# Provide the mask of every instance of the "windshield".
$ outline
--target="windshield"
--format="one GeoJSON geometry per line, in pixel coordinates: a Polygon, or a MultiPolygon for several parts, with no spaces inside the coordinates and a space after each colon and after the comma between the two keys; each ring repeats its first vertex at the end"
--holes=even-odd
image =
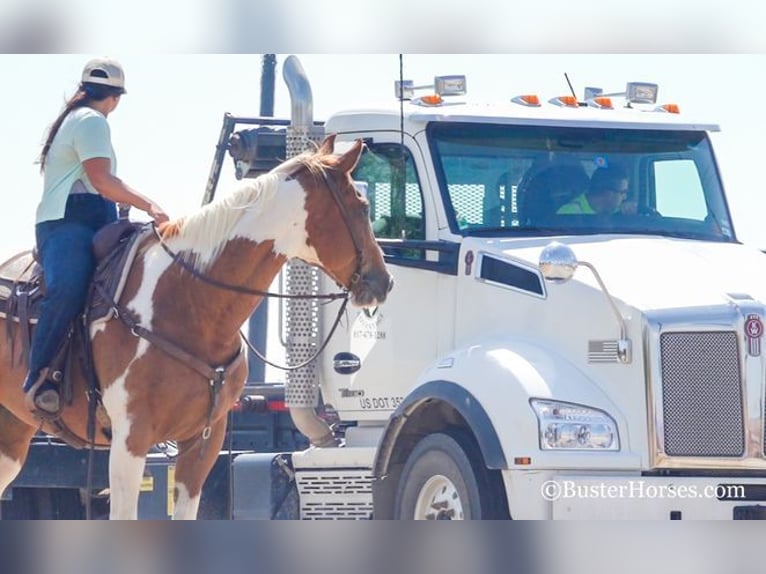
{"type": "Polygon", "coordinates": [[[434,122],[427,128],[452,229],[465,235],[630,233],[668,235],[718,241],[734,241],[735,237],[707,135],[699,131],[687,131],[519,126],[434,122]]]}

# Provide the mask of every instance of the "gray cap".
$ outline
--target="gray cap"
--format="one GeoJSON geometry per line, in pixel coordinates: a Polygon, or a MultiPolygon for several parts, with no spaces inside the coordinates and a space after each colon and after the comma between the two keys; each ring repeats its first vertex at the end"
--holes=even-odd
{"type": "Polygon", "coordinates": [[[97,58],[89,61],[83,69],[81,81],[85,83],[104,85],[122,89],[125,94],[125,79],[123,69],[118,61],[108,58],[97,58]]]}

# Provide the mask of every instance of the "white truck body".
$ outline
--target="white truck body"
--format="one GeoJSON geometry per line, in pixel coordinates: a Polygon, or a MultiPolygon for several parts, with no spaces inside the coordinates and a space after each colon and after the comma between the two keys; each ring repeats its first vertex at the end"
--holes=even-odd
{"type": "MultiPolygon", "coordinates": [[[[318,362],[323,401],[337,411],[346,438],[342,448],[313,448],[291,456],[302,518],[392,518],[566,518],[688,519],[763,517],[758,500],[766,500],[766,441],[764,430],[766,363],[761,349],[766,297],[766,255],[736,241],[707,133],[719,129],[714,124],[689,121],[681,114],[635,109],[598,109],[584,105],[477,105],[448,100],[431,108],[410,101],[385,107],[337,112],[324,126],[339,142],[366,139],[371,154],[404,146],[410,155],[402,208],[416,220],[416,231],[404,230],[404,244],[382,240],[396,285],[386,304],[373,311],[352,310],[318,362]],[[631,197],[653,212],[596,225],[549,212],[544,224],[526,219],[524,197],[535,174],[560,160],[588,171],[617,160],[629,168],[631,197]],[[553,423],[563,433],[574,429],[582,442],[570,448],[543,448],[551,429],[533,406],[547,400],[588,410],[570,426],[553,423]],[[543,249],[553,241],[568,245],[582,264],[567,283],[545,281],[539,263],[543,249]],[[412,459],[420,442],[439,434],[429,452],[448,452],[431,481],[412,459]],[[336,372],[332,358],[343,351],[361,358],[361,369],[348,375],[336,372]],[[607,432],[611,419],[616,439],[607,449],[593,446],[590,433],[607,432]],[[445,435],[456,440],[470,465],[455,462],[454,448],[441,447],[445,435]],[[599,280],[585,264],[595,267],[624,323],[624,333],[599,280]],[[438,487],[460,499],[456,505],[439,499],[438,487]],[[631,347],[627,358],[616,352],[623,340],[631,347]],[[590,423],[604,413],[608,423],[590,423]]],[[[365,182],[373,207],[372,219],[394,210],[375,197],[396,184],[371,181],[364,157],[354,177],[365,182]]],[[[330,309],[320,318],[326,333],[336,315],[330,309]]],[[[239,485],[247,479],[249,464],[245,456],[240,464],[239,485]]]]}

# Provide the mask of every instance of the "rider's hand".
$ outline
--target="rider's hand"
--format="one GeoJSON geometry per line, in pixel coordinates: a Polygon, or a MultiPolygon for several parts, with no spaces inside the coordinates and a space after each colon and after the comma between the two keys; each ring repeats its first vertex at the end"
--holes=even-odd
{"type": "Polygon", "coordinates": [[[154,221],[156,225],[161,225],[169,220],[168,216],[161,207],[154,203],[150,203],[150,205],[146,212],[154,221]]]}

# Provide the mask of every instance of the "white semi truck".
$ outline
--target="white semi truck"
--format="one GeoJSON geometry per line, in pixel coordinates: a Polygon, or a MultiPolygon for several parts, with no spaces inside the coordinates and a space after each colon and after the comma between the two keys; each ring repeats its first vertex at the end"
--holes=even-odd
{"type": "MultiPolygon", "coordinates": [[[[367,146],[353,176],[369,199],[371,220],[396,283],[388,302],[377,310],[351,310],[313,365],[287,374],[287,401],[296,424],[313,444],[303,452],[240,455],[233,463],[233,518],[520,519],[616,518],[639,519],[749,519],[766,517],[765,355],[762,343],[766,296],[766,255],[737,240],[709,136],[718,126],[686,119],[676,106],[657,104],[657,85],[630,82],[619,94],[588,88],[585,95],[509,94],[504,105],[471,103],[461,76],[438,77],[425,94],[408,81],[398,82],[390,106],[338,111],[323,124],[313,121],[310,85],[297,59],[290,57],[283,67],[294,110],[291,121],[227,116],[219,144],[219,156],[228,149],[241,178],[254,175],[330,133],[338,134],[336,148],[361,137],[367,146]],[[628,187],[609,190],[624,202],[601,213],[592,206],[575,213],[561,206],[586,201],[594,172],[620,165],[628,187]],[[313,414],[318,400],[337,420],[313,414]],[[234,132],[238,122],[258,126],[234,132]]],[[[285,312],[288,361],[294,364],[311,355],[328,336],[336,309],[298,300],[285,312]]],[[[287,274],[286,287],[294,292],[333,290],[333,282],[295,264],[287,274]]]]}

